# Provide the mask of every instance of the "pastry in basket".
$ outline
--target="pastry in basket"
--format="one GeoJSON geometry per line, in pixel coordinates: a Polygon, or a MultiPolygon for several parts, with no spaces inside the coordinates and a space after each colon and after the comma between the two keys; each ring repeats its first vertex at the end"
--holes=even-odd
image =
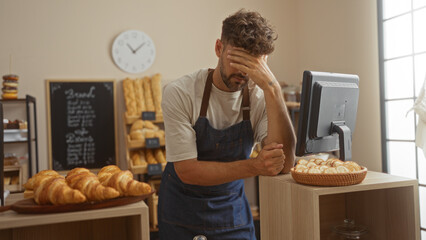
{"type": "Polygon", "coordinates": [[[41,205],[50,204],[57,205],[74,204],[86,202],[87,200],[83,193],[68,186],[63,176],[58,176],[47,175],[43,176],[40,176],[35,179],[34,186],[34,199],[37,204],[41,205]]]}
{"type": "Polygon", "coordinates": [[[127,170],[123,171],[118,167],[114,165],[109,165],[102,168],[98,173],[98,177],[101,183],[105,186],[111,187],[117,190],[120,194],[120,196],[138,196],[150,193],[152,188],[146,183],[137,181],[133,179],[133,174],[127,170]]]}
{"type": "Polygon", "coordinates": [[[325,161],[322,159],[316,159],[314,158],[309,160],[303,159],[299,160],[296,165],[292,170],[299,173],[322,173],[329,174],[344,173],[357,172],[361,170],[361,166],[359,166],[356,162],[350,161],[345,162],[338,159],[332,158],[325,161]]]}
{"type": "Polygon", "coordinates": [[[89,170],[85,168],[75,168],[67,173],[66,180],[69,186],[82,192],[86,197],[90,201],[99,201],[116,198],[120,195],[118,191],[110,187],[106,187],[101,184],[97,176],[89,170]]]}
{"type": "Polygon", "coordinates": [[[32,177],[23,185],[25,189],[24,194],[24,198],[33,198],[34,194],[34,185],[38,178],[44,176],[61,177],[61,175],[55,171],[53,170],[43,170],[36,174],[32,177]]]}

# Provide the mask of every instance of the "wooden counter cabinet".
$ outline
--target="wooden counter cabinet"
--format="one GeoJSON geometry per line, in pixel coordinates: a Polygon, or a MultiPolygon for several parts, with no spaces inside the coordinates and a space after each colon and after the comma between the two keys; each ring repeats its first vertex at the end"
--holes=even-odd
{"type": "Polygon", "coordinates": [[[418,185],[417,180],[404,178],[376,172],[369,171],[361,184],[342,187],[327,187],[309,186],[296,183],[289,174],[272,177],[260,176],[260,209],[261,239],[276,240],[327,240],[332,233],[332,227],[343,223],[343,219],[354,219],[356,224],[367,226],[369,239],[380,240],[400,240],[405,239],[420,240],[419,205],[418,185]]]}
{"type": "MultiPolygon", "coordinates": [[[[115,207],[93,210],[51,214],[19,214],[13,211],[8,211],[0,213],[0,240],[23,240],[28,239],[59,240],[96,240],[119,239],[142,240],[149,240],[149,227],[148,208],[143,201],[131,204],[115,207]]],[[[13,195],[7,198],[6,205],[11,204],[10,199],[13,195]]]]}

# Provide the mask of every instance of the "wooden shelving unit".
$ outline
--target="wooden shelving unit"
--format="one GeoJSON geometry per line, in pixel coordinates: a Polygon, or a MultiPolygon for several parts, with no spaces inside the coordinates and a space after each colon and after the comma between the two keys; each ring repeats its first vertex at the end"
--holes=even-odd
{"type": "MultiPolygon", "coordinates": [[[[129,132],[131,125],[137,120],[141,117],[129,117],[125,112],[124,117],[124,126],[126,142],[126,157],[128,169],[134,174],[141,176],[150,184],[152,188],[158,191],[161,180],[161,174],[155,179],[151,179],[147,177],[149,164],[145,165],[133,165],[133,163],[130,154],[131,151],[136,151],[142,149],[146,149],[145,141],[139,140],[130,140],[129,132]]],[[[150,232],[158,232],[158,220],[157,213],[158,199],[158,195],[155,193],[146,200],[149,210],[150,232]]],[[[165,148],[165,143],[164,139],[160,139],[159,142],[160,145],[159,148],[165,148]]],[[[160,125],[163,123],[162,116],[161,119],[157,119],[156,121],[150,121],[158,125],[160,125]]],[[[167,163],[161,163],[161,173],[164,169],[167,163]]],[[[160,126],[160,129],[164,127],[160,126]]]]}
{"type": "Polygon", "coordinates": [[[344,219],[353,219],[357,223],[368,227],[369,239],[382,240],[420,239],[419,201],[418,186],[417,180],[394,176],[388,174],[369,171],[361,184],[342,187],[327,187],[309,186],[296,183],[289,174],[272,177],[260,176],[260,209],[261,239],[278,240],[318,240],[323,239],[327,240],[332,232],[332,227],[341,224],[344,219]]]}

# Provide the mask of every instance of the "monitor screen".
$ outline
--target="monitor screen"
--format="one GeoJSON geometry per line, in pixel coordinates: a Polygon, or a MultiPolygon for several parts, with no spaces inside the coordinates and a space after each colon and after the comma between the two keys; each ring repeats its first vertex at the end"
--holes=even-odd
{"type": "Polygon", "coordinates": [[[309,154],[324,152],[329,152],[339,150],[339,158],[343,160],[350,160],[352,156],[351,150],[352,136],[355,126],[359,92],[359,79],[357,75],[308,71],[304,71],[301,100],[299,120],[297,136],[296,155],[301,156],[309,154]]]}

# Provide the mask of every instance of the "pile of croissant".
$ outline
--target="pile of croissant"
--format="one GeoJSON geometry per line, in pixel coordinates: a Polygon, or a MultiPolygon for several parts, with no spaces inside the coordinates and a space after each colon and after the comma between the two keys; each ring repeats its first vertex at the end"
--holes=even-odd
{"type": "Polygon", "coordinates": [[[73,168],[65,177],[53,170],[45,170],[41,171],[28,180],[24,185],[25,188],[24,197],[29,198],[34,198],[35,202],[40,205],[49,204],[57,205],[74,204],[86,202],[97,202],[124,196],[138,196],[151,193],[151,187],[146,183],[137,181],[133,179],[133,174],[127,170],[123,171],[118,167],[114,165],[110,165],[102,168],[96,175],[85,168],[73,168]]]}
{"type": "Polygon", "coordinates": [[[345,162],[335,158],[331,158],[326,160],[313,158],[309,160],[302,159],[298,161],[296,166],[292,170],[296,172],[303,173],[308,173],[319,174],[323,173],[328,174],[347,173],[360,171],[363,168],[355,162],[351,161],[345,161],[345,162]]]}

